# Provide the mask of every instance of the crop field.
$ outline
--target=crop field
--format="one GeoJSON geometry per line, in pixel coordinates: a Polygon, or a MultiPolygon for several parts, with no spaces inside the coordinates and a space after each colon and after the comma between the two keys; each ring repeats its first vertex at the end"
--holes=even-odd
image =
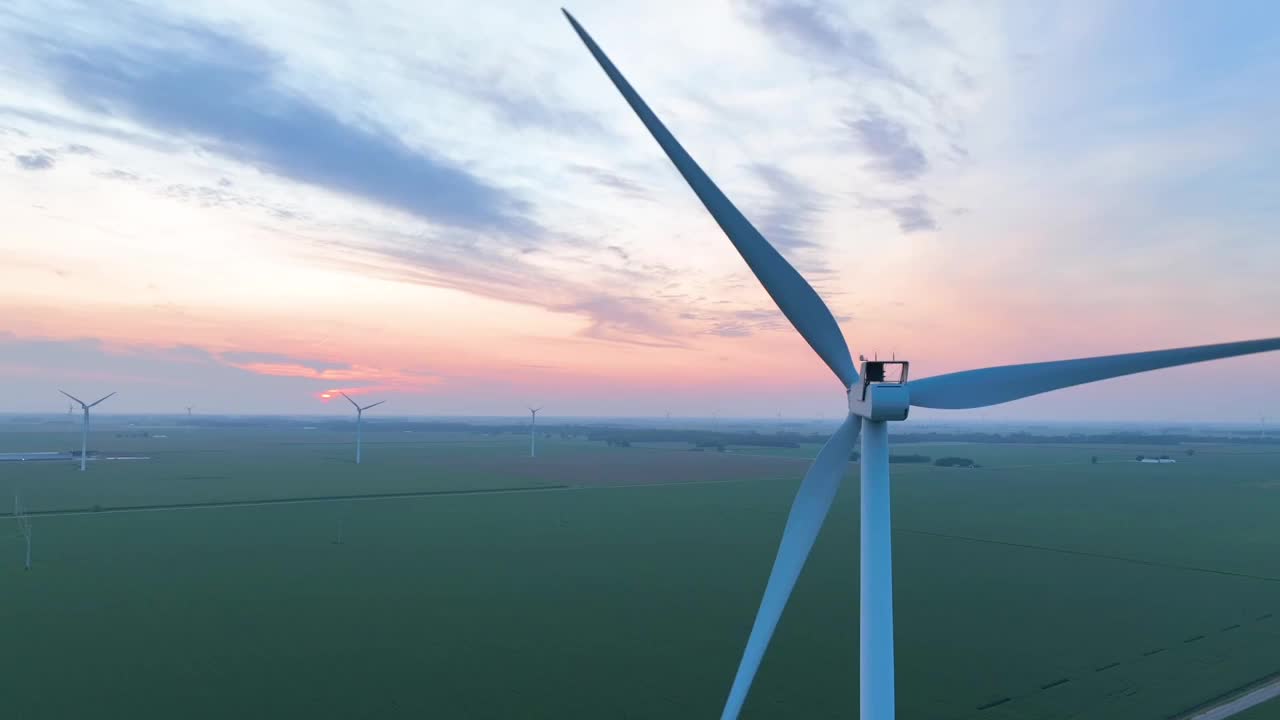
{"type": "MultiPolygon", "coordinates": [[[[33,526],[33,569],[25,572],[15,523],[0,523],[0,679],[6,716],[28,720],[75,717],[186,718],[704,718],[717,716],[749,629],[797,481],[817,447],[691,452],[678,446],[612,447],[579,439],[539,438],[539,458],[529,458],[526,435],[365,430],[365,464],[356,467],[349,432],[163,428],[142,439],[104,420],[89,447],[146,460],[92,460],[83,474],[69,462],[0,462],[0,512],[20,490],[33,526]]],[[[1280,670],[1280,446],[1115,446],[910,444],[893,452],[972,457],[978,469],[893,465],[899,717],[908,720],[1165,719],[1280,670]],[[1175,456],[1177,464],[1146,466],[1132,461],[1142,453],[1175,456]]],[[[849,475],[777,633],[743,714],[748,718],[848,718],[857,710],[857,466],[849,475]]],[[[64,450],[79,442],[71,425],[0,430],[0,451],[64,450]]],[[[1263,705],[1238,718],[1280,717],[1280,708],[1263,705]]]]}

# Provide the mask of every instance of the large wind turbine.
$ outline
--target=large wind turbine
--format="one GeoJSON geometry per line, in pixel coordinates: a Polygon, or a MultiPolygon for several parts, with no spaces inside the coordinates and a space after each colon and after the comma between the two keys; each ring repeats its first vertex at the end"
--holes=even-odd
{"type": "Polygon", "coordinates": [[[531,415],[531,420],[530,431],[531,435],[530,439],[531,443],[530,450],[531,450],[530,457],[536,457],[536,414],[543,408],[539,407],[540,408],[529,408],[531,415]]]}
{"type": "Polygon", "coordinates": [[[763,597],[721,717],[737,718],[775,627],[835,496],[861,430],[860,629],[860,720],[891,720],[895,713],[892,579],[887,421],[905,421],[910,407],[957,409],[984,407],[1084,383],[1185,364],[1280,349],[1280,338],[1257,340],[1089,358],[996,367],[955,373],[907,382],[905,361],[864,361],[859,375],[839,326],[816,292],[746,219],[680,145],[583,28],[564,11],[578,36],[721,228],[784,315],[841,382],[848,399],[848,414],[806,472],[790,511],[763,597]],[[891,380],[886,373],[894,368],[901,374],[891,380]]]}
{"type": "Polygon", "coordinates": [[[385,400],[381,401],[362,407],[349,397],[345,392],[341,392],[342,396],[348,400],[357,410],[357,434],[355,464],[361,464],[362,426],[362,415],[364,411],[372,408],[384,403],[385,400]]]}
{"type": "Polygon", "coordinates": [[[117,393],[114,392],[109,394],[92,403],[87,404],[64,391],[60,390],[60,392],[81,406],[83,411],[82,434],[82,446],[80,458],[80,470],[83,472],[86,468],[87,444],[87,439],[89,427],[89,410],[117,393]]]}

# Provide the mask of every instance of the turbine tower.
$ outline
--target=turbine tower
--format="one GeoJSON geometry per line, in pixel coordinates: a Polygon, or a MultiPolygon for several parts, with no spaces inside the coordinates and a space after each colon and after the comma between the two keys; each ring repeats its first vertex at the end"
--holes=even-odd
{"type": "Polygon", "coordinates": [[[906,420],[910,407],[957,409],[985,407],[1063,388],[1156,369],[1280,349],[1280,338],[1257,340],[1069,360],[1001,366],[948,374],[908,382],[906,361],[863,360],[859,374],[837,322],[815,291],[748,221],[692,159],[578,22],[564,11],[576,34],[727,236],[783,314],[840,381],[848,403],[847,415],[806,472],[790,511],[756,617],[721,717],[737,718],[773,632],[835,496],[852,451],[861,433],[860,624],[860,720],[892,720],[895,715],[891,538],[887,422],[906,420]]]}
{"type": "Polygon", "coordinates": [[[342,396],[348,400],[356,409],[357,413],[357,432],[355,462],[357,464],[361,464],[362,428],[362,415],[364,411],[384,403],[385,401],[381,401],[362,407],[349,397],[345,392],[341,392],[342,396]]]}
{"type": "Polygon", "coordinates": [[[60,390],[60,392],[81,406],[83,411],[82,434],[82,445],[80,459],[80,470],[83,472],[86,468],[87,444],[87,439],[89,428],[89,410],[117,393],[114,392],[109,394],[92,403],[86,405],[85,403],[64,391],[60,390]]]}
{"type": "Polygon", "coordinates": [[[185,406],[185,407],[187,414],[187,416],[189,419],[192,415],[193,406],[185,406]]]}
{"type": "Polygon", "coordinates": [[[26,548],[24,570],[30,570],[31,566],[31,556],[32,534],[29,517],[27,515],[19,494],[15,492],[14,498],[13,513],[19,528],[19,532],[25,540],[26,548]]]}
{"type": "Polygon", "coordinates": [[[531,435],[530,440],[531,441],[530,452],[530,457],[536,457],[536,414],[543,408],[539,407],[540,408],[529,408],[531,415],[531,420],[530,431],[531,435]]]}

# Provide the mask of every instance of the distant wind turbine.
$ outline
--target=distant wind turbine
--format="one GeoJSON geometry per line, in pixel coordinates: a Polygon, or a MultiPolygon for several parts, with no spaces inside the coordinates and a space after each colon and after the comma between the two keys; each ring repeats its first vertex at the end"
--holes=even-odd
{"type": "Polygon", "coordinates": [[[31,558],[32,532],[30,522],[19,494],[15,492],[14,499],[13,513],[21,534],[25,540],[26,548],[24,570],[30,570],[31,566],[31,558]]]}
{"type": "Polygon", "coordinates": [[[80,405],[83,410],[82,435],[82,447],[80,457],[80,470],[83,472],[86,468],[87,444],[87,439],[89,428],[89,410],[117,393],[113,392],[92,403],[86,405],[84,402],[64,391],[60,390],[61,393],[80,405]]]}
{"type": "Polygon", "coordinates": [[[861,432],[860,615],[860,720],[892,720],[895,715],[895,691],[890,506],[887,422],[906,420],[910,407],[965,409],[994,405],[1076,385],[1180,365],[1280,349],[1280,338],[1275,338],[1089,358],[995,367],[954,373],[908,382],[906,361],[863,360],[859,374],[835,317],[808,283],[749,222],[693,160],[583,28],[565,11],[575,32],[738,251],[783,314],[840,381],[848,400],[848,414],[806,472],[790,511],[764,594],[721,717],[737,718],[786,603],[827,514],[861,432]],[[886,371],[896,368],[899,374],[891,378],[886,371]]]}
{"type": "Polygon", "coordinates": [[[357,430],[356,447],[355,464],[361,464],[362,428],[362,415],[364,411],[383,404],[385,400],[361,407],[344,392],[341,392],[342,396],[348,400],[357,410],[357,430]]]}
{"type": "Polygon", "coordinates": [[[193,406],[185,406],[186,412],[189,419],[192,415],[193,406]]]}
{"type": "Polygon", "coordinates": [[[530,457],[536,457],[536,414],[543,408],[539,407],[540,408],[529,408],[531,416],[530,434],[531,446],[530,457]]]}

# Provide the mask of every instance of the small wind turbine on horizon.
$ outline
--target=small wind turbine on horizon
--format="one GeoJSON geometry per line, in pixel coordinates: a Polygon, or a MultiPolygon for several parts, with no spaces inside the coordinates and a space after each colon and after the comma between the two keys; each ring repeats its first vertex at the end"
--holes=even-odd
{"type": "Polygon", "coordinates": [[[24,570],[31,570],[32,536],[32,531],[29,518],[26,513],[25,508],[20,497],[19,493],[15,492],[14,498],[13,513],[21,535],[25,540],[26,548],[24,570]]]}
{"type": "Polygon", "coordinates": [[[185,406],[187,416],[189,419],[192,415],[193,406],[185,406]]]}
{"type": "Polygon", "coordinates": [[[540,408],[529,408],[531,415],[530,434],[531,432],[530,439],[531,443],[530,448],[530,457],[536,457],[536,421],[537,413],[543,408],[539,407],[540,408]]]}
{"type": "Polygon", "coordinates": [[[837,321],[817,293],[740,212],[689,155],[579,23],[564,11],[575,32],[717,223],[786,318],[840,381],[849,406],[845,419],[818,454],[801,481],[782,534],[779,548],[722,714],[722,720],[737,719],[776,626],[848,468],[850,456],[861,433],[860,554],[860,708],[860,720],[892,720],[895,716],[895,683],[889,471],[887,422],[906,420],[910,408],[969,409],[990,406],[1077,385],[1169,367],[1280,349],[1280,338],[1274,338],[1068,360],[1001,366],[946,374],[907,382],[907,361],[862,360],[859,373],[837,321]]]}
{"type": "Polygon", "coordinates": [[[361,464],[362,436],[362,415],[364,411],[385,403],[385,400],[376,402],[362,407],[353,400],[344,392],[339,393],[350,402],[355,408],[357,412],[357,432],[356,445],[355,464],[361,464]]]}
{"type": "Polygon", "coordinates": [[[111,393],[90,404],[85,404],[84,402],[64,391],[60,390],[58,391],[80,405],[83,410],[82,435],[82,445],[80,457],[80,471],[84,472],[86,468],[87,446],[87,439],[89,428],[89,410],[112,396],[116,394],[116,391],[111,393]]]}

